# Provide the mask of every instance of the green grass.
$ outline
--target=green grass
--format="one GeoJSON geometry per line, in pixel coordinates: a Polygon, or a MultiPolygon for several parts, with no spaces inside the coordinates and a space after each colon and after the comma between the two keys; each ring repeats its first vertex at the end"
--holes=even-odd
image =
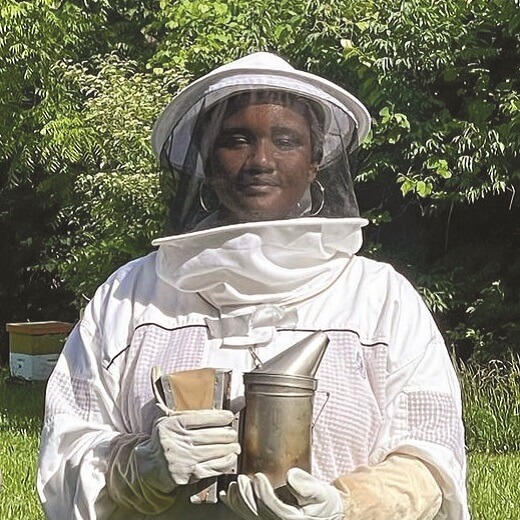
{"type": "MultiPolygon", "coordinates": [[[[520,451],[510,449],[518,445],[518,415],[519,395],[514,393],[518,390],[518,376],[520,372],[518,362],[513,362],[512,370],[498,370],[493,366],[486,372],[464,368],[460,374],[465,394],[467,430],[472,450],[468,463],[469,472],[468,485],[470,507],[473,520],[516,520],[520,518],[520,488],[518,481],[520,474],[520,451]]],[[[35,489],[36,466],[43,405],[44,384],[38,383],[24,384],[9,382],[7,369],[0,369],[0,465],[4,481],[0,496],[0,520],[44,520],[35,489]]]]}
{"type": "Polygon", "coordinates": [[[476,365],[463,366],[459,371],[459,378],[462,386],[464,410],[464,421],[466,425],[466,442],[470,452],[489,453],[505,453],[520,452],[520,359],[513,357],[506,361],[493,361],[484,366],[476,365]]]}
{"type": "Polygon", "coordinates": [[[9,382],[7,371],[3,368],[0,372],[0,467],[3,477],[3,485],[0,491],[0,519],[5,520],[43,520],[43,515],[35,489],[36,469],[43,404],[44,385],[40,383],[29,383],[23,384],[9,382]]]}
{"type": "Polygon", "coordinates": [[[485,365],[470,365],[461,367],[459,374],[463,394],[464,418],[466,429],[466,440],[470,455],[468,463],[468,488],[471,511],[473,520],[520,520],[520,486],[518,482],[520,474],[520,360],[517,356],[505,361],[493,361],[485,365]]]}
{"type": "Polygon", "coordinates": [[[472,520],[520,520],[520,488],[519,484],[520,468],[520,453],[513,453],[505,455],[491,455],[475,453],[470,455],[468,463],[469,471],[468,487],[470,508],[472,515],[472,520]]]}

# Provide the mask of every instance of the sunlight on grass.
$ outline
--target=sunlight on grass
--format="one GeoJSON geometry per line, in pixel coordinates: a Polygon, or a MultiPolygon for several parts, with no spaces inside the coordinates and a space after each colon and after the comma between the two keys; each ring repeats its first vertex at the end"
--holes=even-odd
{"type": "Polygon", "coordinates": [[[0,465],[3,476],[3,485],[0,495],[0,519],[5,520],[43,520],[44,516],[35,490],[36,468],[43,407],[43,399],[44,385],[40,383],[28,383],[24,384],[8,382],[8,371],[3,369],[0,372],[0,465]]]}
{"type": "Polygon", "coordinates": [[[463,393],[464,417],[466,428],[466,442],[470,452],[489,453],[520,453],[520,362],[518,358],[513,357],[504,361],[492,361],[485,365],[469,365],[459,368],[459,374],[463,393]]]}
{"type": "MultiPolygon", "coordinates": [[[[518,447],[518,418],[515,414],[518,409],[518,363],[506,374],[493,366],[491,372],[467,371],[462,375],[465,392],[467,430],[475,450],[492,447],[505,454],[471,453],[468,463],[469,472],[468,487],[470,506],[473,520],[516,520],[520,518],[520,489],[518,482],[520,471],[520,453],[510,447],[518,447]],[[490,416],[496,417],[493,421],[488,420],[490,416]]],[[[44,385],[40,383],[24,384],[9,382],[7,369],[0,369],[0,465],[4,481],[0,497],[0,520],[44,520],[35,488],[36,466],[43,404],[44,385]]]]}
{"type": "Polygon", "coordinates": [[[520,454],[516,453],[504,455],[471,454],[469,460],[469,479],[468,486],[472,516],[472,520],[520,520],[520,491],[519,487],[520,465],[520,454]]]}

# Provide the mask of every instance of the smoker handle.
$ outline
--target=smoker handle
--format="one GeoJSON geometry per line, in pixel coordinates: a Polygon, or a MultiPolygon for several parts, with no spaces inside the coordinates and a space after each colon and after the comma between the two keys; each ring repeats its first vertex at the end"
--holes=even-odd
{"type": "Polygon", "coordinates": [[[325,400],[316,416],[315,420],[311,423],[311,431],[313,430],[321,415],[330,398],[330,392],[328,391],[324,391],[316,390],[316,393],[324,393],[326,396],[325,400]]]}

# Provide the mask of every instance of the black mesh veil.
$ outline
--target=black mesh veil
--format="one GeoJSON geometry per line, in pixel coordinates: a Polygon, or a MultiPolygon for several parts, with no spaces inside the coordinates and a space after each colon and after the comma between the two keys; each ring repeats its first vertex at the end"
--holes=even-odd
{"type": "Polygon", "coordinates": [[[351,177],[359,138],[360,116],[329,93],[299,78],[288,77],[273,70],[251,71],[239,70],[202,86],[177,109],[171,123],[164,131],[164,114],[161,132],[156,131],[154,145],[159,156],[163,170],[174,179],[167,233],[171,235],[252,220],[268,220],[314,216],[334,218],[360,216],[351,177]],[[284,190],[291,195],[283,194],[288,203],[278,205],[276,210],[256,209],[255,202],[284,190]],[[270,161],[268,167],[251,166],[253,159],[249,159],[261,146],[270,161]],[[301,177],[298,167],[306,171],[310,165],[316,177],[297,184],[286,181],[289,176],[301,177]],[[240,214],[240,219],[228,208],[240,203],[240,197],[253,201],[250,208],[240,214]],[[228,170],[236,176],[232,193],[226,192],[228,170]],[[220,147],[226,149],[227,164],[218,158],[220,147]],[[270,114],[276,114],[276,122],[270,114]]]}

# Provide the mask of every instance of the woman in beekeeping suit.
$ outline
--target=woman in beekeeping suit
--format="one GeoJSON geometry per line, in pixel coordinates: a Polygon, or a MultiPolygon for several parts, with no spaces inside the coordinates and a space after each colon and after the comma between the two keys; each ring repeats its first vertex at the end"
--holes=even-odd
{"type": "Polygon", "coordinates": [[[365,107],[345,90],[319,77],[293,69],[285,60],[267,53],[256,53],[219,68],[190,85],[173,99],[154,126],[153,143],[156,153],[176,181],[168,235],[155,241],[158,251],[121,267],[101,286],[72,333],[48,385],[37,485],[46,514],[53,519],[236,519],[294,520],[466,519],[465,458],[459,387],[442,339],[426,307],[408,282],[389,266],[356,256],[366,221],[360,218],[351,180],[352,153],[369,131],[370,119],[365,107]],[[240,451],[231,410],[169,411],[157,406],[149,379],[153,366],[160,366],[169,373],[214,366],[232,371],[231,403],[239,403],[243,394],[242,375],[317,330],[325,331],[331,340],[317,374],[320,389],[315,408],[322,412],[313,429],[313,475],[295,467],[287,472],[287,486],[293,498],[281,500],[264,474],[239,475],[215,504],[193,504],[190,498],[208,483],[205,479],[233,471],[240,451]]]}

